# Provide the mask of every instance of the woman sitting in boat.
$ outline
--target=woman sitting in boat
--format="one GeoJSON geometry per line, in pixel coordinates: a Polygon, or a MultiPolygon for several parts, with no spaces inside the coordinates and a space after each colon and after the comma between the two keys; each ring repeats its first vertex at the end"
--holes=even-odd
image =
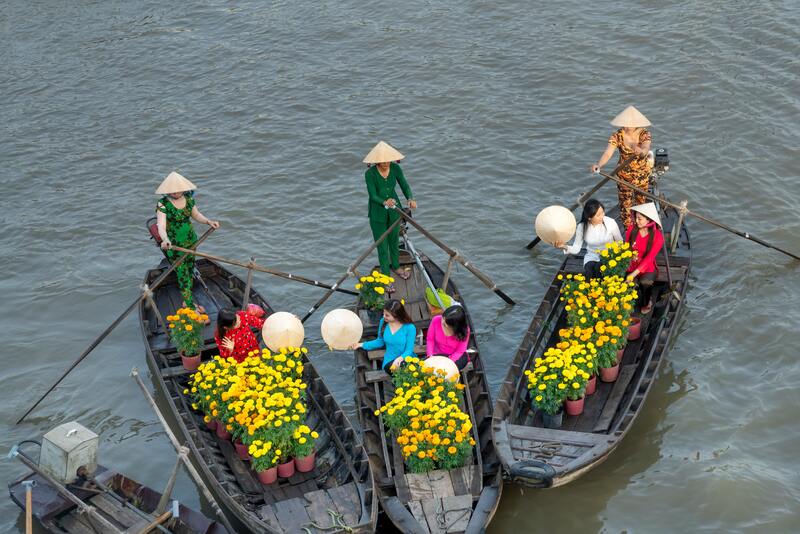
{"type": "Polygon", "coordinates": [[[260,329],[265,321],[264,310],[257,305],[251,304],[246,311],[237,311],[227,308],[219,309],[215,338],[220,354],[223,358],[233,357],[239,364],[253,351],[259,350],[259,340],[250,328],[256,328],[260,329]]]}
{"type": "MultiPolygon", "coordinates": [[[[173,244],[185,248],[193,247],[197,238],[191,219],[203,224],[207,224],[215,229],[219,227],[219,223],[204,216],[197,208],[193,193],[196,188],[194,184],[177,172],[171,172],[156,190],[156,194],[163,195],[156,207],[158,232],[161,239],[161,246],[170,262],[173,262],[183,254],[170,248],[173,244]]],[[[192,289],[195,258],[191,255],[175,269],[184,307],[194,308],[192,289]]],[[[205,310],[199,305],[196,310],[202,314],[205,310]]]]}
{"type": "Polygon", "coordinates": [[[597,278],[601,276],[599,251],[605,248],[606,244],[615,241],[622,241],[622,237],[616,221],[606,216],[602,203],[595,199],[590,199],[584,204],[580,222],[577,227],[573,244],[569,246],[563,243],[557,242],[553,245],[563,250],[565,254],[578,254],[585,244],[586,252],[583,261],[584,273],[587,278],[597,278]]]}
{"type": "Polygon", "coordinates": [[[455,362],[459,370],[464,369],[469,361],[469,357],[466,351],[469,343],[470,330],[465,312],[462,306],[455,305],[447,308],[441,315],[437,315],[432,318],[426,337],[426,351],[427,357],[436,356],[445,356],[455,362]]]}
{"type": "Polygon", "coordinates": [[[634,253],[633,259],[628,270],[628,280],[637,282],[640,287],[639,296],[639,302],[642,306],[641,313],[646,314],[651,310],[652,289],[656,278],[657,272],[656,258],[663,245],[664,241],[660,218],[655,204],[651,202],[632,207],[632,211],[635,215],[633,225],[627,229],[626,240],[631,246],[634,253]]]}
{"type": "MultiPolygon", "coordinates": [[[[412,192],[405,178],[399,162],[405,156],[384,141],[380,141],[362,161],[370,166],[364,174],[369,198],[368,207],[368,217],[373,236],[376,242],[401,215],[392,208],[401,207],[399,197],[395,189],[398,183],[408,202],[409,208],[416,209],[417,203],[412,197],[412,192]]],[[[390,276],[390,270],[403,279],[407,279],[411,276],[406,270],[400,270],[399,255],[399,225],[377,246],[380,268],[383,274],[390,276]]]]}
{"type": "MultiPolygon", "coordinates": [[[[615,150],[619,151],[619,164],[630,157],[635,156],[626,169],[620,170],[617,174],[620,179],[642,189],[647,190],[649,185],[649,180],[653,167],[652,162],[648,157],[652,140],[651,133],[644,127],[651,126],[650,121],[633,106],[629,106],[611,121],[612,125],[620,127],[609,139],[607,147],[598,162],[590,166],[593,173],[599,172],[600,168],[608,162],[615,150]]],[[[621,218],[625,228],[631,226],[631,217],[630,210],[634,202],[634,191],[618,184],[618,194],[621,218]]],[[[646,196],[636,193],[636,204],[646,203],[646,196]]]]}
{"type": "Polygon", "coordinates": [[[361,348],[367,351],[385,349],[385,353],[382,362],[382,368],[387,371],[392,371],[398,368],[406,357],[414,357],[414,343],[416,336],[416,328],[402,303],[395,299],[388,299],[383,308],[383,317],[380,321],[378,328],[378,336],[375,340],[355,344],[349,347],[353,350],[361,348]]]}

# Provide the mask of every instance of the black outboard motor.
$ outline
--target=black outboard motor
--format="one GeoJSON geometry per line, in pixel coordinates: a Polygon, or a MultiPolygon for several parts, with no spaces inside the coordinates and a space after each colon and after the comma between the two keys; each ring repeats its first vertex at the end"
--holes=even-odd
{"type": "Polygon", "coordinates": [[[669,159],[668,152],[666,148],[657,148],[654,152],[654,167],[653,171],[657,176],[661,176],[669,170],[669,159]]]}

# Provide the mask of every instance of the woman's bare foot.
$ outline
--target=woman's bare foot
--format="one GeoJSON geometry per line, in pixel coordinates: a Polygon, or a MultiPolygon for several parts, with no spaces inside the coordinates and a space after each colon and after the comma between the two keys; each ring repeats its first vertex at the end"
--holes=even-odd
{"type": "Polygon", "coordinates": [[[406,270],[397,268],[399,269],[394,269],[393,272],[402,279],[407,281],[410,277],[410,273],[406,270]]]}

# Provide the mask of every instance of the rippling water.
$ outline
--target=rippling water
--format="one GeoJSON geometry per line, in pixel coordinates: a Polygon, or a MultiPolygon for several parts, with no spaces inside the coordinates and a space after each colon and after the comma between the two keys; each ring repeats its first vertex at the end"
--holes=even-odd
{"type": "MultiPolygon", "coordinates": [[[[128,373],[132,366],[144,367],[144,350],[135,318],[129,318],[19,427],[12,423],[107,324],[135,298],[143,272],[160,258],[143,231],[143,221],[154,212],[154,187],[175,167],[199,185],[198,206],[224,223],[205,250],[241,259],[251,255],[276,268],[333,281],[369,242],[361,157],[380,138],[386,139],[407,155],[404,168],[420,204],[418,220],[488,273],[520,304],[510,309],[462,269],[455,275],[470,304],[494,390],[562,256],[546,246],[525,252],[536,211],[554,202],[569,203],[596,181],[585,169],[599,156],[611,131],[608,120],[632,102],[650,118],[656,146],[668,146],[673,166],[663,185],[672,200],[688,199],[690,208],[798,252],[798,206],[800,4],[794,1],[531,2],[191,2],[187,3],[9,0],[0,8],[2,220],[7,230],[0,235],[4,332],[2,447],[39,435],[65,420],[77,419],[101,434],[101,461],[123,468],[150,485],[162,488],[175,455],[128,373]]],[[[694,269],[684,327],[634,428],[608,462],[566,487],[542,492],[507,486],[491,531],[612,532],[740,531],[785,532],[800,530],[800,478],[796,459],[800,422],[793,408],[800,405],[798,262],[693,221],[694,269]]],[[[352,357],[324,350],[318,337],[319,313],[308,324],[313,359],[342,405],[353,410],[352,357]]],[[[301,313],[320,295],[317,289],[256,275],[254,284],[280,309],[301,313]]],[[[22,515],[9,499],[1,499],[0,525],[4,531],[22,531],[22,515]]],[[[175,493],[190,504],[199,503],[195,486],[183,475],[175,493]]],[[[21,466],[7,460],[0,467],[5,481],[22,474],[21,466]]],[[[418,236],[415,243],[436,260],[445,257],[418,236]]],[[[610,187],[600,197],[613,201],[610,187]]],[[[338,295],[331,305],[349,302],[338,295]]]]}

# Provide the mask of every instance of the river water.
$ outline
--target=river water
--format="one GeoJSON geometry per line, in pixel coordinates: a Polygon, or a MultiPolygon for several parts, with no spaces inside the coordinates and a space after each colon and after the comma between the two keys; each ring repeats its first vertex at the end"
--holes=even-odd
{"type": "MultiPolygon", "coordinates": [[[[455,274],[472,312],[494,392],[562,256],[547,245],[526,252],[537,210],[554,203],[568,204],[597,181],[586,169],[603,151],[613,115],[632,102],[651,119],[655,145],[668,147],[673,165],[662,186],[672,200],[688,199],[690,208],[792,250],[800,252],[797,171],[800,149],[799,3],[795,1],[485,2],[430,1],[200,2],[6,0],[0,9],[2,213],[0,244],[4,368],[1,447],[38,436],[64,421],[76,419],[101,434],[101,460],[161,488],[175,459],[170,444],[128,374],[132,366],[146,367],[137,321],[132,315],[20,426],[13,422],[136,295],[143,273],[161,256],[146,238],[143,221],[153,214],[156,185],[175,168],[199,185],[198,207],[224,225],[204,246],[207,251],[242,259],[254,254],[262,264],[332,282],[370,241],[361,157],[381,138],[405,153],[404,170],[420,203],[417,220],[488,273],[519,305],[509,308],[462,268],[455,274]]],[[[787,532],[800,530],[800,476],[797,465],[800,393],[798,261],[692,220],[694,266],[682,330],[633,429],[609,461],[567,487],[544,491],[507,486],[490,532],[674,532],[678,531],[787,532]]],[[[352,355],[325,350],[319,338],[320,312],[306,324],[312,359],[342,405],[353,412],[352,355]]],[[[301,314],[318,298],[320,290],[256,274],[254,284],[279,309],[301,314]]],[[[22,515],[8,498],[0,501],[0,531],[22,532],[22,515]]],[[[175,493],[190,505],[200,503],[193,483],[183,474],[175,493]]],[[[20,465],[9,460],[0,464],[4,482],[23,473],[20,465]]],[[[441,252],[417,235],[417,247],[444,263],[441,252]]],[[[335,296],[326,309],[349,303],[347,296],[335,296]]],[[[613,203],[610,186],[598,196],[613,203]]]]}

